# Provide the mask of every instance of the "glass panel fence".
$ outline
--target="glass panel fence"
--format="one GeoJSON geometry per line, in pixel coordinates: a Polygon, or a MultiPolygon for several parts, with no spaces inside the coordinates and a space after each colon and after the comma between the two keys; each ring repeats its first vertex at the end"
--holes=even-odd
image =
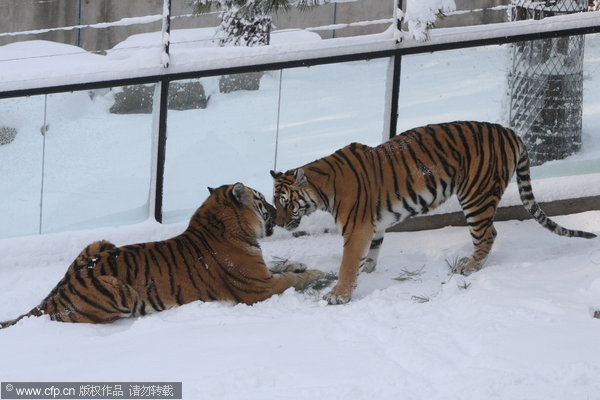
{"type": "Polygon", "coordinates": [[[40,230],[40,201],[42,182],[43,152],[43,135],[45,96],[35,96],[0,100],[0,238],[23,235],[37,234],[40,230]]]}
{"type": "Polygon", "coordinates": [[[283,70],[281,93],[281,108],[278,139],[278,147],[276,169],[283,171],[300,166],[326,155],[352,142],[359,142],[369,145],[377,145],[382,142],[384,125],[387,74],[389,59],[384,58],[367,61],[359,61],[283,70]]]}
{"type": "Polygon", "coordinates": [[[263,193],[268,199],[272,195],[272,180],[268,171],[273,168],[274,162],[278,108],[280,71],[259,72],[171,82],[169,91],[166,154],[164,178],[163,222],[185,221],[197,209],[208,195],[207,186],[213,187],[241,182],[263,193]]]}
{"type": "MultiPolygon", "coordinates": [[[[461,120],[472,120],[496,122],[513,128],[523,139],[529,151],[532,162],[532,177],[536,180],[586,174],[588,184],[571,182],[579,187],[586,186],[579,192],[557,194],[556,188],[541,194],[543,199],[550,200],[599,194],[600,180],[600,51],[600,34],[522,42],[509,45],[491,46],[437,52],[403,57],[399,101],[398,132],[425,124],[461,120]],[[596,181],[596,189],[588,183],[596,181]]],[[[563,181],[555,181],[554,186],[561,185],[563,181]]]]}
{"type": "Polygon", "coordinates": [[[487,46],[406,56],[402,57],[397,131],[402,132],[408,129],[428,124],[461,120],[477,120],[493,122],[500,122],[502,118],[502,107],[506,89],[507,53],[507,46],[487,46]]]}
{"type": "Polygon", "coordinates": [[[583,173],[600,173],[600,34],[585,35],[585,42],[583,62],[583,105],[582,128],[582,144],[580,152],[571,158],[575,160],[573,170],[568,174],[583,173]]]}
{"type": "MultiPolygon", "coordinates": [[[[283,171],[306,164],[354,141],[376,146],[383,140],[389,83],[389,58],[177,81],[172,81],[169,89],[163,199],[163,222],[185,221],[208,195],[207,186],[215,187],[240,181],[272,197],[271,169],[283,171]]],[[[534,189],[540,200],[599,195],[600,179],[600,33],[577,38],[562,38],[437,52],[402,57],[399,103],[398,132],[425,124],[457,120],[479,120],[511,125],[523,136],[534,161],[534,189]],[[544,159],[546,152],[558,159],[544,159]],[[544,189],[544,178],[551,179],[544,189]]],[[[149,201],[155,201],[151,192],[153,105],[155,85],[136,86],[0,100],[0,237],[141,222],[149,217],[149,201]]]]}
{"type": "Polygon", "coordinates": [[[154,84],[105,89],[48,95],[42,217],[42,232],[46,232],[135,223],[148,219],[151,175],[152,109],[154,84]]]}
{"type": "Polygon", "coordinates": [[[271,169],[286,169],[299,166],[328,154],[354,141],[377,146],[383,137],[384,112],[388,59],[372,60],[253,74],[243,74],[174,82],[170,85],[168,128],[164,186],[163,222],[179,221],[188,218],[207,196],[206,186],[215,186],[240,181],[262,192],[269,199],[272,193],[272,180],[268,172],[271,169]],[[191,108],[178,103],[182,100],[190,101],[188,90],[196,90],[203,93],[205,103],[191,108]]]}

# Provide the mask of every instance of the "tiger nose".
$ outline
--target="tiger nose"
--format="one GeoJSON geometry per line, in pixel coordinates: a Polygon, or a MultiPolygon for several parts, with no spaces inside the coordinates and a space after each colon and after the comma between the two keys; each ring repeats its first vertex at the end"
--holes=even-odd
{"type": "Polygon", "coordinates": [[[280,227],[284,227],[285,226],[285,222],[284,224],[283,219],[277,218],[276,217],[275,223],[276,221],[276,225],[280,227]]]}
{"type": "Polygon", "coordinates": [[[276,210],[276,214],[275,221],[276,225],[280,227],[284,227],[285,223],[285,215],[283,211],[277,212],[276,210]]]}
{"type": "Polygon", "coordinates": [[[285,229],[288,230],[292,230],[296,229],[299,225],[299,221],[295,220],[293,220],[285,224],[285,229]]]}
{"type": "Polygon", "coordinates": [[[266,209],[271,219],[274,220],[276,219],[276,209],[270,204],[265,202],[266,209]]]}

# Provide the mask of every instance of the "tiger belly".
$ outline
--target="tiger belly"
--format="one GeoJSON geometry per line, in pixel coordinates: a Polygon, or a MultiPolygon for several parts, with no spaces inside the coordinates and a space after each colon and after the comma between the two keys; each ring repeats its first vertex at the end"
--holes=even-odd
{"type": "Polygon", "coordinates": [[[392,202],[391,206],[382,210],[380,219],[376,221],[376,231],[384,230],[401,222],[411,217],[419,215],[424,215],[442,204],[454,194],[445,192],[439,187],[434,196],[430,191],[421,192],[416,194],[416,201],[407,196],[401,196],[392,202]]]}

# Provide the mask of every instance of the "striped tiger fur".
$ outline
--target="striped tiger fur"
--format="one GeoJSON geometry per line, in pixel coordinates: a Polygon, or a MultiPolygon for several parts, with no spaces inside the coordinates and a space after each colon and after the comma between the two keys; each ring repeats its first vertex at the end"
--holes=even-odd
{"type": "Polygon", "coordinates": [[[319,270],[306,270],[304,264],[288,264],[281,273],[272,274],[266,266],[257,239],[273,233],[275,210],[258,192],[239,183],[209,190],[211,194],[191,218],[189,225],[183,233],[169,240],[116,247],[111,242],[101,241],[88,245],[71,264],[63,278],[37,307],[16,319],[2,323],[1,328],[13,325],[24,317],[48,314],[52,320],[68,322],[109,323],[124,317],[141,316],[198,300],[207,301],[226,301],[252,304],[283,292],[290,287],[303,288],[323,275],[319,270]]]}
{"type": "Polygon", "coordinates": [[[302,217],[316,210],[328,211],[333,215],[344,238],[344,245],[338,283],[324,298],[331,304],[342,304],[350,300],[359,270],[370,272],[375,268],[385,229],[409,217],[425,213],[441,204],[453,194],[457,195],[467,221],[474,245],[473,256],[461,259],[455,271],[466,275],[480,269],[486,260],[496,236],[493,221],[496,209],[503,193],[515,171],[522,203],[537,222],[555,234],[572,237],[593,238],[595,234],[565,229],[547,218],[534,199],[530,179],[530,164],[527,150],[519,137],[511,130],[496,124],[480,122],[453,122],[426,126],[409,130],[376,147],[353,143],[323,158],[284,173],[271,171],[274,181],[274,201],[277,211],[276,224],[290,230],[297,227],[302,217]]]}

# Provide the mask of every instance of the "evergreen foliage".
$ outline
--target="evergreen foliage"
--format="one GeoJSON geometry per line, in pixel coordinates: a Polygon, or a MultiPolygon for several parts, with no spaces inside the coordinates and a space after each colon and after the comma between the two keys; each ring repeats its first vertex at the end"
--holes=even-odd
{"type": "Polygon", "coordinates": [[[221,22],[217,30],[218,41],[220,46],[259,46],[268,45],[270,41],[270,34],[272,27],[272,14],[282,10],[288,10],[291,6],[303,9],[323,4],[328,0],[251,0],[247,1],[239,0],[192,0],[191,4],[196,13],[205,13],[214,8],[221,10],[220,16],[221,22]]]}

